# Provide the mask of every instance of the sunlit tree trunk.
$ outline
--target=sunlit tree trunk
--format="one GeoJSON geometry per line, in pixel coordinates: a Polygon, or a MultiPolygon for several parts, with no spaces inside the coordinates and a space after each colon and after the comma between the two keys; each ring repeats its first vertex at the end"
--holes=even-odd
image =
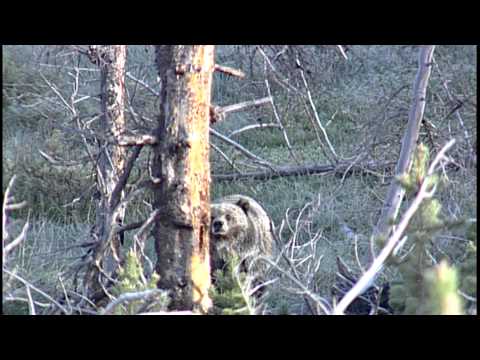
{"type": "Polygon", "coordinates": [[[206,45],[161,45],[156,47],[156,59],[162,86],[158,133],[159,143],[155,148],[153,175],[158,184],[155,197],[155,206],[160,212],[154,231],[156,252],[158,257],[156,268],[160,276],[159,287],[171,290],[172,298],[171,308],[178,310],[194,310],[207,311],[211,304],[208,294],[210,282],[209,247],[210,200],[209,135],[209,112],[211,93],[212,76],[214,69],[214,46],[206,45]]]}

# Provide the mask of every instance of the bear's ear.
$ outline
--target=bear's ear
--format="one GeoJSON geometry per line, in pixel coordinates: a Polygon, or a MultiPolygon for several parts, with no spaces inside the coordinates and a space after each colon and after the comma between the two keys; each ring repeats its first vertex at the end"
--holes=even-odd
{"type": "Polygon", "coordinates": [[[238,200],[237,205],[246,213],[248,212],[250,208],[250,204],[247,200],[243,199],[239,199],[241,200],[238,200]]]}

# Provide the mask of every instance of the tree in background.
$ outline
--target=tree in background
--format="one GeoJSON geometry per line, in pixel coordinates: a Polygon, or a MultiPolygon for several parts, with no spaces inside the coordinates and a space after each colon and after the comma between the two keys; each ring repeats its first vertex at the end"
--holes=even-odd
{"type": "Polygon", "coordinates": [[[91,45],[89,54],[91,61],[99,66],[101,73],[101,107],[102,111],[100,135],[97,139],[99,150],[96,166],[96,184],[99,197],[98,201],[94,234],[97,241],[94,249],[93,258],[85,277],[85,285],[88,289],[87,294],[103,293],[101,284],[102,278],[102,273],[107,273],[107,277],[113,275],[121,261],[122,256],[120,250],[120,235],[115,233],[117,226],[121,224],[125,215],[124,193],[121,178],[125,171],[125,164],[127,152],[126,148],[118,145],[119,136],[125,133],[126,125],[124,114],[125,98],[125,77],[126,45],[108,45],[99,47],[91,45]]]}

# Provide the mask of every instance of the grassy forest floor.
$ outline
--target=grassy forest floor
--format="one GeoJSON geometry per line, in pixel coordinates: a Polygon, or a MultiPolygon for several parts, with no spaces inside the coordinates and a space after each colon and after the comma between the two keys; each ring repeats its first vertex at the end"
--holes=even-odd
{"type": "MultiPolygon", "coordinates": [[[[62,287],[58,276],[83,252],[80,248],[68,248],[87,238],[95,218],[93,201],[87,196],[74,201],[92,185],[91,166],[55,167],[44,160],[37,150],[60,153],[67,159],[75,159],[80,145],[70,136],[49,125],[50,119],[67,115],[45,99],[47,90],[39,75],[40,70],[53,81],[64,83],[66,70],[38,65],[43,55],[27,46],[3,46],[3,131],[2,136],[3,192],[14,173],[18,178],[14,189],[15,200],[28,200],[28,206],[15,214],[13,233],[18,233],[27,217],[32,224],[25,241],[9,261],[10,266],[36,286],[48,292],[62,287]]],[[[352,46],[345,61],[334,47],[312,47],[305,47],[302,59],[309,72],[308,81],[316,111],[336,152],[341,159],[355,160],[360,154],[362,160],[380,163],[397,160],[413,96],[413,83],[417,68],[418,47],[414,46],[352,46]]],[[[322,259],[314,275],[315,288],[320,295],[328,297],[337,270],[335,260],[337,255],[358,271],[355,244],[345,231],[345,225],[357,234],[358,255],[365,267],[369,260],[369,238],[378,219],[385,195],[392,178],[392,167],[369,172],[356,171],[345,176],[331,173],[260,180],[212,181],[211,199],[231,194],[245,194],[258,200],[270,215],[278,230],[287,213],[292,225],[307,203],[312,203],[301,219],[299,246],[318,230],[321,234],[313,255],[322,259]]],[[[476,46],[439,46],[434,50],[437,67],[433,70],[429,85],[421,138],[435,154],[451,137],[458,140],[450,154],[459,165],[448,168],[448,180],[435,194],[442,204],[442,214],[449,218],[476,218],[477,170],[468,157],[469,151],[464,135],[466,130],[476,155],[476,66],[476,46]],[[464,127],[452,111],[456,104],[449,100],[443,84],[447,79],[449,90],[462,104],[459,109],[464,127]]],[[[313,111],[305,97],[300,97],[282,87],[271,76],[269,82],[277,111],[286,131],[294,153],[300,164],[329,164],[312,125],[313,111]]],[[[238,80],[215,75],[213,103],[223,106],[266,96],[263,56],[234,46],[218,46],[217,63],[244,69],[247,80],[238,80]]],[[[272,165],[297,165],[278,127],[246,131],[231,138],[272,165]]],[[[247,125],[276,122],[271,106],[262,106],[230,115],[213,128],[226,135],[247,125]]],[[[446,257],[454,264],[461,262],[465,244],[465,228],[438,234],[435,257],[446,257]]],[[[269,303],[272,313],[308,314],[301,296],[278,288],[269,303]]],[[[254,164],[230,146],[212,138],[212,142],[243,171],[252,171],[254,164]]],[[[142,57],[141,50],[132,46],[130,72],[142,71],[148,81],[154,59],[142,57]]],[[[135,105],[154,119],[157,102],[138,86],[135,105]]],[[[211,169],[213,175],[235,173],[232,168],[218,152],[211,149],[211,169]]],[[[276,68],[298,89],[305,91],[302,80],[287,61],[280,60],[276,68]]],[[[142,204],[150,194],[127,209],[127,223],[146,218],[149,209],[142,204]]],[[[3,312],[20,313],[29,310],[24,302],[8,302],[3,312]]],[[[386,269],[382,276],[385,281],[396,279],[397,271],[386,269]]],[[[93,101],[82,109],[87,114],[95,113],[98,102],[93,101]]],[[[155,260],[153,241],[148,241],[147,254],[155,260]]],[[[127,233],[126,244],[131,244],[133,233],[127,233]]],[[[92,74],[92,92],[98,86],[92,74]]],[[[288,231],[284,229],[284,241],[288,240],[288,231]]]]}

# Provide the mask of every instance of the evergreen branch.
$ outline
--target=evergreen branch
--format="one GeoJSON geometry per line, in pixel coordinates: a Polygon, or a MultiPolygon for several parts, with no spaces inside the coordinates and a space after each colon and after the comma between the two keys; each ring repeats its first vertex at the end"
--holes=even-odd
{"type": "MultiPolygon", "coordinates": [[[[346,295],[342,299],[334,309],[333,314],[339,315],[343,315],[345,310],[355,298],[362,294],[370,285],[374,280],[383,267],[386,260],[395,249],[410,221],[424,200],[432,197],[436,190],[436,184],[431,189],[429,181],[423,181],[417,195],[410,206],[405,213],[402,219],[386,243],[386,244],[378,256],[373,262],[369,269],[364,273],[358,281],[346,295]]],[[[443,159],[445,154],[455,142],[455,139],[452,139],[441,149],[431,164],[428,171],[427,176],[431,176],[435,170],[435,168],[439,161],[443,159]]]]}

